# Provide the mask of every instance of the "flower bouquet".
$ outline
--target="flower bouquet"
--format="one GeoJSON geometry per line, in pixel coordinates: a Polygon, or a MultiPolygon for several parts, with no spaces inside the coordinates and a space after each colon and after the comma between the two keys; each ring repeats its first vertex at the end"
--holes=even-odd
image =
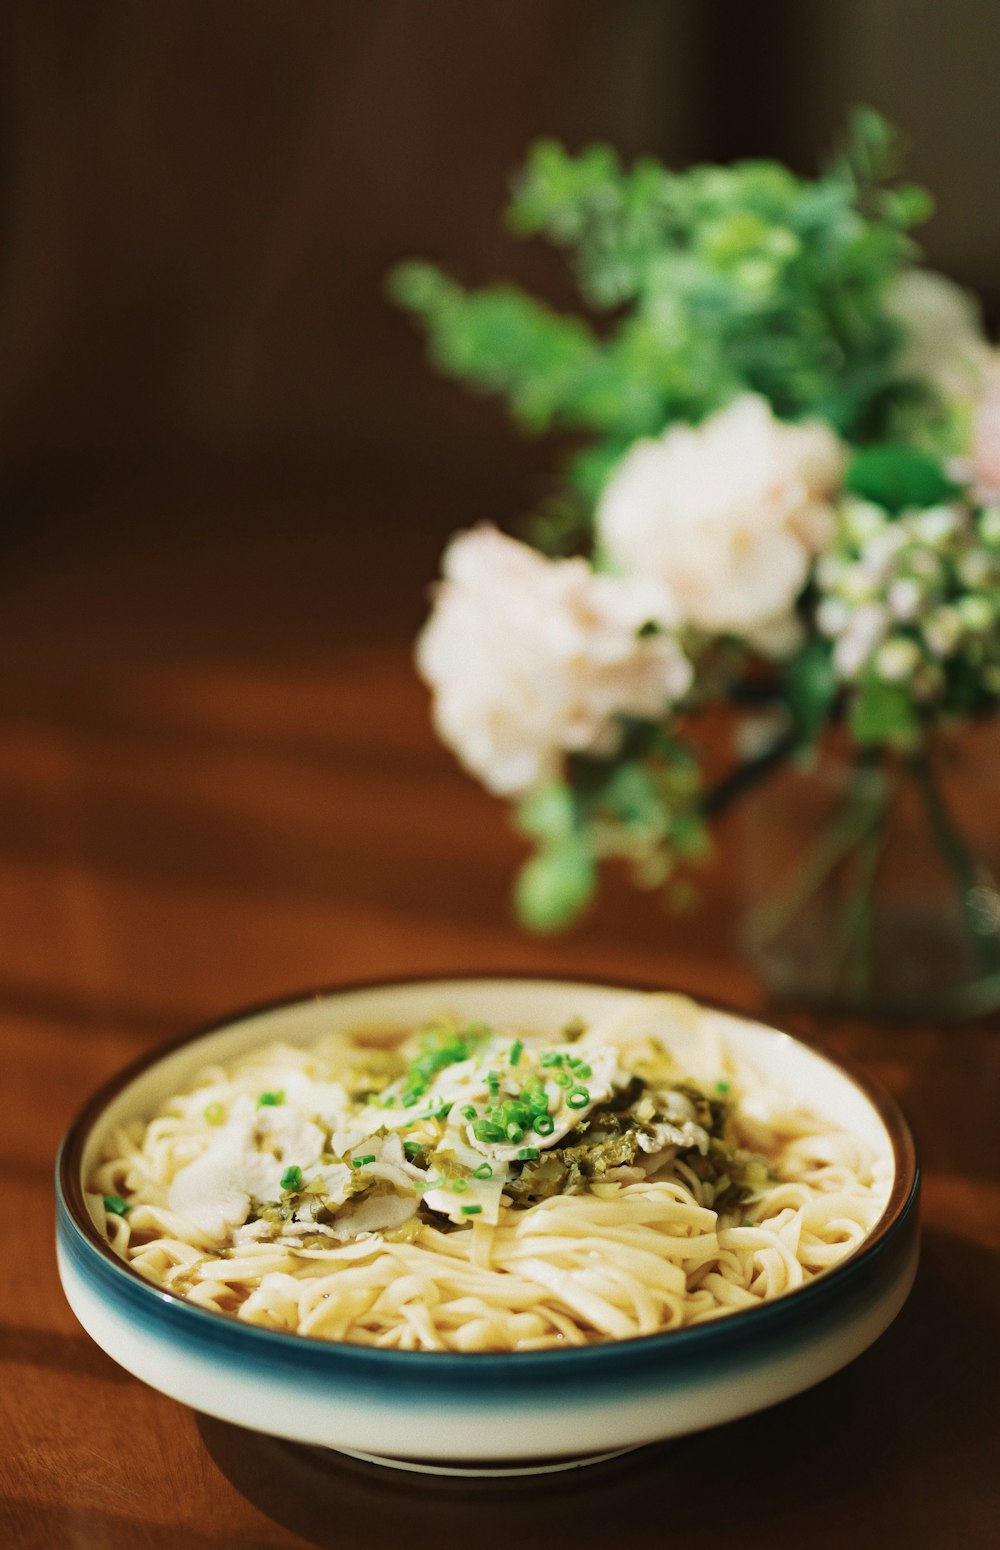
{"type": "Polygon", "coordinates": [[[416,659],[434,697],[436,728],[467,769],[514,806],[518,825],[536,846],[517,878],[516,906],[523,923],[540,930],[562,928],[587,906],[604,860],[623,857],[640,885],[677,892],[686,866],[706,853],[713,815],[784,762],[807,766],[835,746],[841,774],[836,801],[801,847],[799,868],[758,904],[758,946],[778,917],[834,888],[837,920],[818,926],[840,953],[825,994],[871,1003],[877,885],[895,792],[907,784],[917,795],[954,885],[954,901],[974,962],[955,1010],[974,1010],[1000,997],[1000,897],[960,833],[943,797],[937,770],[956,729],[996,711],[1000,683],[1000,365],[981,328],[975,300],[923,266],[909,230],[931,212],[927,193],[900,181],[897,137],[874,112],[857,111],[842,152],[819,179],[805,180],[773,161],[673,171],[649,159],[626,170],[605,146],[573,156],[550,141],[536,145],[515,185],[509,220],[520,235],[544,235],[567,254],[590,319],[560,314],[510,285],[468,292],[428,264],[406,263],[393,274],[393,294],[425,324],[436,364],[480,390],[503,395],[523,428],[564,433],[561,485],[517,538],[475,525],[452,539],[416,659]],[[701,728],[723,703],[743,727],[734,767],[710,784],[702,774],[701,728]]]}

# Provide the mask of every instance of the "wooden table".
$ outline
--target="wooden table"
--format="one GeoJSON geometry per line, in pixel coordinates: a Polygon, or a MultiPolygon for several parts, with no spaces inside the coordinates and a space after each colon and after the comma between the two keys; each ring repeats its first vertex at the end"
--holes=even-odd
{"type": "Polygon", "coordinates": [[[898,1095],[916,1132],[926,1166],[924,1259],[916,1288],[902,1316],[870,1352],[821,1387],[751,1420],[561,1479],[491,1488],[415,1481],[208,1421],[127,1377],[81,1332],[60,1294],[53,1257],[52,1163],[59,1138],[85,1095],[123,1064],[167,1037],[253,1000],[364,977],[493,968],[654,980],[760,1010],[765,1001],[733,949],[735,901],[724,832],[701,912],[677,922],[615,883],[578,933],[552,941],[525,939],[509,922],[506,896],[518,848],[499,807],[462,776],[434,741],[403,645],[346,646],[284,667],[235,666],[208,656],[122,668],[63,658],[12,674],[0,704],[0,1067],[3,1098],[0,1155],[6,1203],[0,1231],[0,1544],[7,1550],[331,1547],[562,1546],[737,1544],[746,1547],[973,1547],[999,1545],[998,1410],[1000,1028],[943,1030],[792,1017],[793,1026],[857,1057],[898,1095]]]}

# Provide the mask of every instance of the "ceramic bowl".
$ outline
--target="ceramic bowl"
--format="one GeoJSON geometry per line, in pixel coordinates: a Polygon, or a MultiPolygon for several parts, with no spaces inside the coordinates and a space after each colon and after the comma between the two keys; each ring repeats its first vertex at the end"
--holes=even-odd
{"type": "Polygon", "coordinates": [[[274,1332],[198,1308],[147,1282],[114,1254],[88,1213],[83,1186],[105,1132],[124,1120],[149,1116],[205,1064],[222,1063],[274,1038],[303,1044],[331,1029],[407,1028],[449,1010],[461,1018],[519,1024],[555,1033],[572,1016],[604,1016],[634,992],[611,986],[525,979],[471,978],[353,987],[250,1013],[182,1041],[132,1067],[92,1098],[65,1138],[58,1161],[57,1249],[64,1292],[83,1327],[112,1358],[149,1385],[211,1416],[294,1440],[412,1467],[485,1473],[560,1467],[716,1425],[772,1405],[824,1379],[859,1355],[884,1331],[903,1305],[916,1269],[918,1172],[912,1139],[894,1101],[866,1078],[775,1028],[705,1007],[701,1015],[722,1033],[735,1055],[868,1141],[890,1162],[893,1178],[889,1202],[873,1230],[840,1264],[784,1297],[706,1324],[626,1341],[517,1354],[462,1354],[382,1350],[274,1332]]]}

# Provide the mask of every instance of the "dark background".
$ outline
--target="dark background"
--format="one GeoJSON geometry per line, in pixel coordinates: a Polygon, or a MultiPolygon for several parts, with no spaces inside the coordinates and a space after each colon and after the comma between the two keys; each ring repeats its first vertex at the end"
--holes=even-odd
{"type": "Polygon", "coordinates": [[[835,141],[849,103],[867,101],[891,116],[912,138],[911,174],[935,189],[939,212],[924,234],[930,260],[983,293],[991,315],[999,311],[997,166],[998,16],[994,0],[758,0],[335,0],[261,4],[176,0],[167,4],[11,1],[0,19],[2,302],[0,306],[0,470],[5,531],[0,572],[0,658],[15,674],[20,664],[186,659],[322,661],[339,643],[410,636],[447,531],[480,519],[513,520],[548,488],[547,452],[511,433],[499,409],[429,375],[416,333],[384,300],[384,273],[399,256],[433,256],[470,283],[510,274],[568,305],[573,295],[556,257],[505,237],[501,220],[507,178],[534,136],[554,133],[574,148],[595,138],[672,162],[771,154],[809,172],[835,141]]]}

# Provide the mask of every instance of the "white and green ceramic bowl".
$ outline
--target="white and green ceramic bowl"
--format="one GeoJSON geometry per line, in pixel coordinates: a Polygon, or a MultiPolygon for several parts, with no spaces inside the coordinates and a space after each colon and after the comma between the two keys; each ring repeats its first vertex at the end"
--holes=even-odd
{"type": "Polygon", "coordinates": [[[823,1380],[862,1353],[895,1318],[910,1291],[918,1255],[918,1171],[912,1138],[894,1101],[865,1077],[772,1027],[708,1008],[735,1055],[870,1142],[891,1165],[893,1182],[885,1212],[859,1246],[834,1268],[780,1299],[684,1330],[579,1348],[508,1354],[461,1354],[383,1350],[275,1332],[201,1309],[145,1281],[112,1251],[88,1213],[83,1186],[107,1129],[130,1118],[149,1117],[203,1065],[224,1062],[274,1038],[303,1044],[330,1030],[369,1027],[403,1030],[441,1013],[556,1032],[574,1015],[594,1020],[634,993],[617,987],[530,979],[468,978],[347,988],[254,1012],[190,1037],[132,1067],[94,1097],[67,1134],[58,1161],[57,1249],[66,1297],[84,1328],[113,1359],[149,1385],[209,1415],[278,1436],[413,1467],[486,1473],[559,1467],[699,1430],[763,1409],[823,1380]]]}

